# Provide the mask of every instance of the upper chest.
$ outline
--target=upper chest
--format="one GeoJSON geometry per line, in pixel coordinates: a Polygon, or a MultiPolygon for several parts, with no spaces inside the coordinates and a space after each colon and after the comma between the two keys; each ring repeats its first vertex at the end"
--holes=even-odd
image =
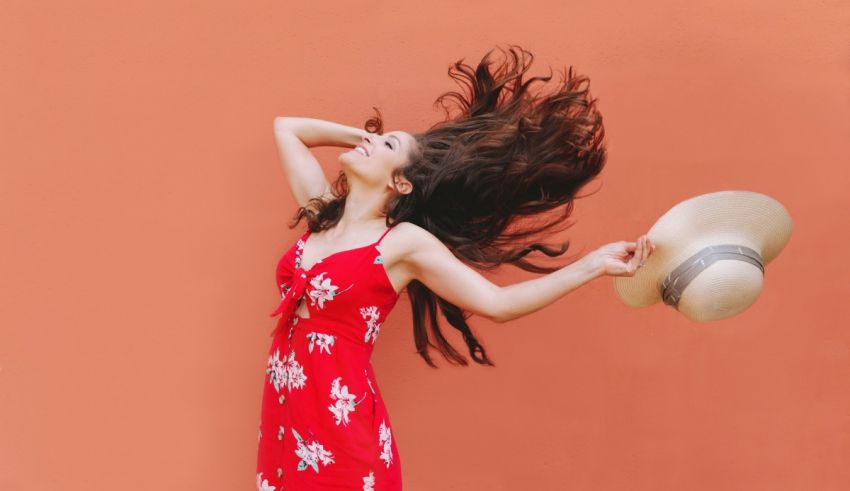
{"type": "Polygon", "coordinates": [[[398,297],[398,292],[385,267],[381,244],[375,244],[338,251],[317,259],[311,264],[305,264],[304,257],[305,236],[301,236],[283,255],[278,263],[276,275],[279,287],[283,290],[290,286],[295,276],[300,276],[308,293],[314,297],[324,294],[334,296],[350,292],[349,297],[364,295],[383,298],[398,297]]]}

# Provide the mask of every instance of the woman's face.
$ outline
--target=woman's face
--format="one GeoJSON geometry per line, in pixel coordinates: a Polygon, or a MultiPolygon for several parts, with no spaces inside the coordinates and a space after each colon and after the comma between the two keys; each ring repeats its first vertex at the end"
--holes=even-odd
{"type": "Polygon", "coordinates": [[[349,180],[354,177],[371,185],[384,185],[397,188],[404,193],[408,192],[409,182],[401,176],[397,176],[395,184],[392,180],[392,172],[408,163],[408,154],[416,143],[412,134],[402,131],[390,131],[382,134],[368,133],[356,147],[339,155],[339,160],[343,167],[349,180]]]}

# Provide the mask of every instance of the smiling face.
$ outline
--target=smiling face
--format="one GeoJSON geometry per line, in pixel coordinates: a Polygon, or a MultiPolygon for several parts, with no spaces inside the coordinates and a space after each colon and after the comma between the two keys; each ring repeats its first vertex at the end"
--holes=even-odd
{"type": "Polygon", "coordinates": [[[412,185],[401,174],[393,179],[393,171],[406,165],[409,161],[409,153],[418,144],[411,134],[403,131],[390,131],[382,134],[368,133],[355,148],[340,154],[339,160],[349,179],[355,178],[372,185],[385,185],[391,190],[395,187],[402,193],[406,194],[412,190],[412,185]]]}

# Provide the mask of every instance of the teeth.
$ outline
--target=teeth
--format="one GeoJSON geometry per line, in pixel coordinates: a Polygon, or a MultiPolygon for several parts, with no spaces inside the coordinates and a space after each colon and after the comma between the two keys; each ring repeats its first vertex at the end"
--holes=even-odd
{"type": "Polygon", "coordinates": [[[359,146],[355,148],[355,152],[356,151],[364,155],[364,156],[367,155],[365,151],[362,147],[359,146]]]}

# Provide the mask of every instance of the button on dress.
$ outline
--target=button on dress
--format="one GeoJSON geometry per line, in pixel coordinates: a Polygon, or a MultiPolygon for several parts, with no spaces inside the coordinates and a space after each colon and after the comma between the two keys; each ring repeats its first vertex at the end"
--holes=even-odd
{"type": "Polygon", "coordinates": [[[373,244],[337,252],[318,261],[306,271],[300,266],[303,249],[310,234],[309,230],[281,257],[276,269],[276,279],[282,300],[271,316],[280,316],[272,336],[261,406],[256,483],[258,491],[302,491],[325,490],[398,491],[402,489],[400,460],[389,416],[376,382],[370,359],[382,324],[399,297],[387,275],[378,246],[391,227],[373,244]],[[305,301],[309,317],[302,318],[295,311],[300,301],[305,301]]]}

